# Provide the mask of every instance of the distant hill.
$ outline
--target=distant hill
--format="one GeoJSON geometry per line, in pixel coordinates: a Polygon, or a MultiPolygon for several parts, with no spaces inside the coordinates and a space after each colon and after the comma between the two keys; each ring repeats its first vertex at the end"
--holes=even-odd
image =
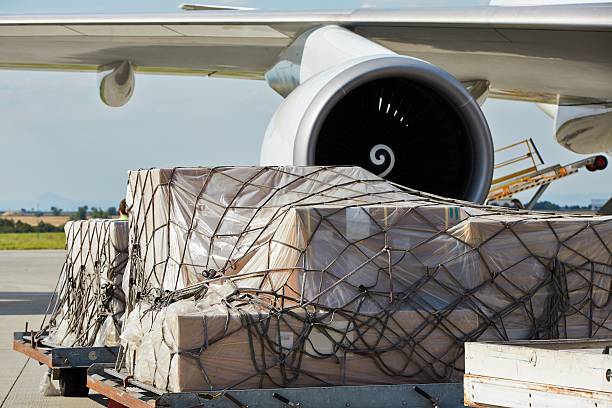
{"type": "Polygon", "coordinates": [[[78,202],[78,201],[63,197],[57,194],[48,192],[42,194],[33,201],[29,206],[35,208],[37,204],[40,209],[46,210],[53,206],[67,210],[71,211],[77,209],[79,205],[83,205],[83,203],[78,202]]]}
{"type": "Polygon", "coordinates": [[[80,206],[86,205],[90,206],[106,208],[113,206],[117,207],[118,203],[110,200],[99,201],[93,200],[78,200],[67,198],[51,192],[46,192],[32,199],[20,200],[5,200],[0,197],[0,210],[4,211],[9,210],[19,211],[22,207],[28,210],[33,209],[43,211],[48,211],[52,206],[63,209],[65,211],[75,211],[80,206]]]}

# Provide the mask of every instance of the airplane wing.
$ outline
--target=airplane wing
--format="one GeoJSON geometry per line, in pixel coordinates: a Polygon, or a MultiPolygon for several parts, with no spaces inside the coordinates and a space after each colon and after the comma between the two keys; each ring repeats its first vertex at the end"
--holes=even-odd
{"type": "Polygon", "coordinates": [[[491,96],[556,104],[558,95],[612,101],[612,3],[574,6],[498,7],[494,6],[448,9],[435,8],[426,9],[277,12],[251,10],[207,11],[159,15],[153,14],[70,16],[0,16],[0,68],[57,70],[96,71],[102,66],[119,61],[131,61],[137,72],[161,74],[183,74],[260,79],[278,60],[279,55],[301,34],[314,27],[331,24],[342,26],[395,52],[426,60],[446,70],[462,81],[485,79],[491,83],[491,96]]]}

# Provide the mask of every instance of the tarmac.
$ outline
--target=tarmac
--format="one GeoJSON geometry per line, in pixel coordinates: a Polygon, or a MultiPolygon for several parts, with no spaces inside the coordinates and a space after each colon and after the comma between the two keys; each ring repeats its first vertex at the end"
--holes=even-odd
{"type": "Polygon", "coordinates": [[[108,402],[103,396],[90,392],[89,398],[66,398],[57,396],[45,397],[39,392],[39,386],[47,368],[17,352],[12,351],[13,331],[24,331],[26,321],[31,329],[39,328],[56,284],[65,256],[65,251],[0,251],[0,362],[0,408],[12,407],[96,407],[107,406],[108,402]]]}

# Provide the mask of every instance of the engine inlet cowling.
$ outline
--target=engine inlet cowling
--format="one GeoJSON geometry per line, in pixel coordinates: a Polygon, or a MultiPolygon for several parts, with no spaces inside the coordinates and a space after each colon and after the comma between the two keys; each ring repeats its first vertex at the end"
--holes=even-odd
{"type": "Polygon", "coordinates": [[[484,117],[479,107],[461,83],[444,71],[426,62],[408,57],[386,55],[359,59],[339,67],[335,67],[317,75],[295,89],[277,110],[268,128],[261,160],[267,164],[329,165],[357,165],[389,180],[408,187],[443,196],[477,202],[483,202],[490,187],[493,165],[493,151],[490,133],[484,117]],[[291,150],[291,162],[278,162],[284,151],[286,157],[291,150]],[[278,140],[283,137],[292,141],[283,145],[278,140]]]}

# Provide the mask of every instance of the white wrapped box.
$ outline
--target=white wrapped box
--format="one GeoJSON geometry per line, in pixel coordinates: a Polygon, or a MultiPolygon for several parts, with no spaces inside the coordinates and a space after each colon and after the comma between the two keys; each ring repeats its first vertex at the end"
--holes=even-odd
{"type": "Polygon", "coordinates": [[[125,298],[121,285],[128,258],[128,221],[91,219],[79,221],[69,221],[65,226],[67,241],[67,256],[61,272],[57,290],[57,301],[50,323],[50,335],[48,341],[59,345],[70,346],[115,346],[119,344],[121,321],[125,308],[125,298]]]}

